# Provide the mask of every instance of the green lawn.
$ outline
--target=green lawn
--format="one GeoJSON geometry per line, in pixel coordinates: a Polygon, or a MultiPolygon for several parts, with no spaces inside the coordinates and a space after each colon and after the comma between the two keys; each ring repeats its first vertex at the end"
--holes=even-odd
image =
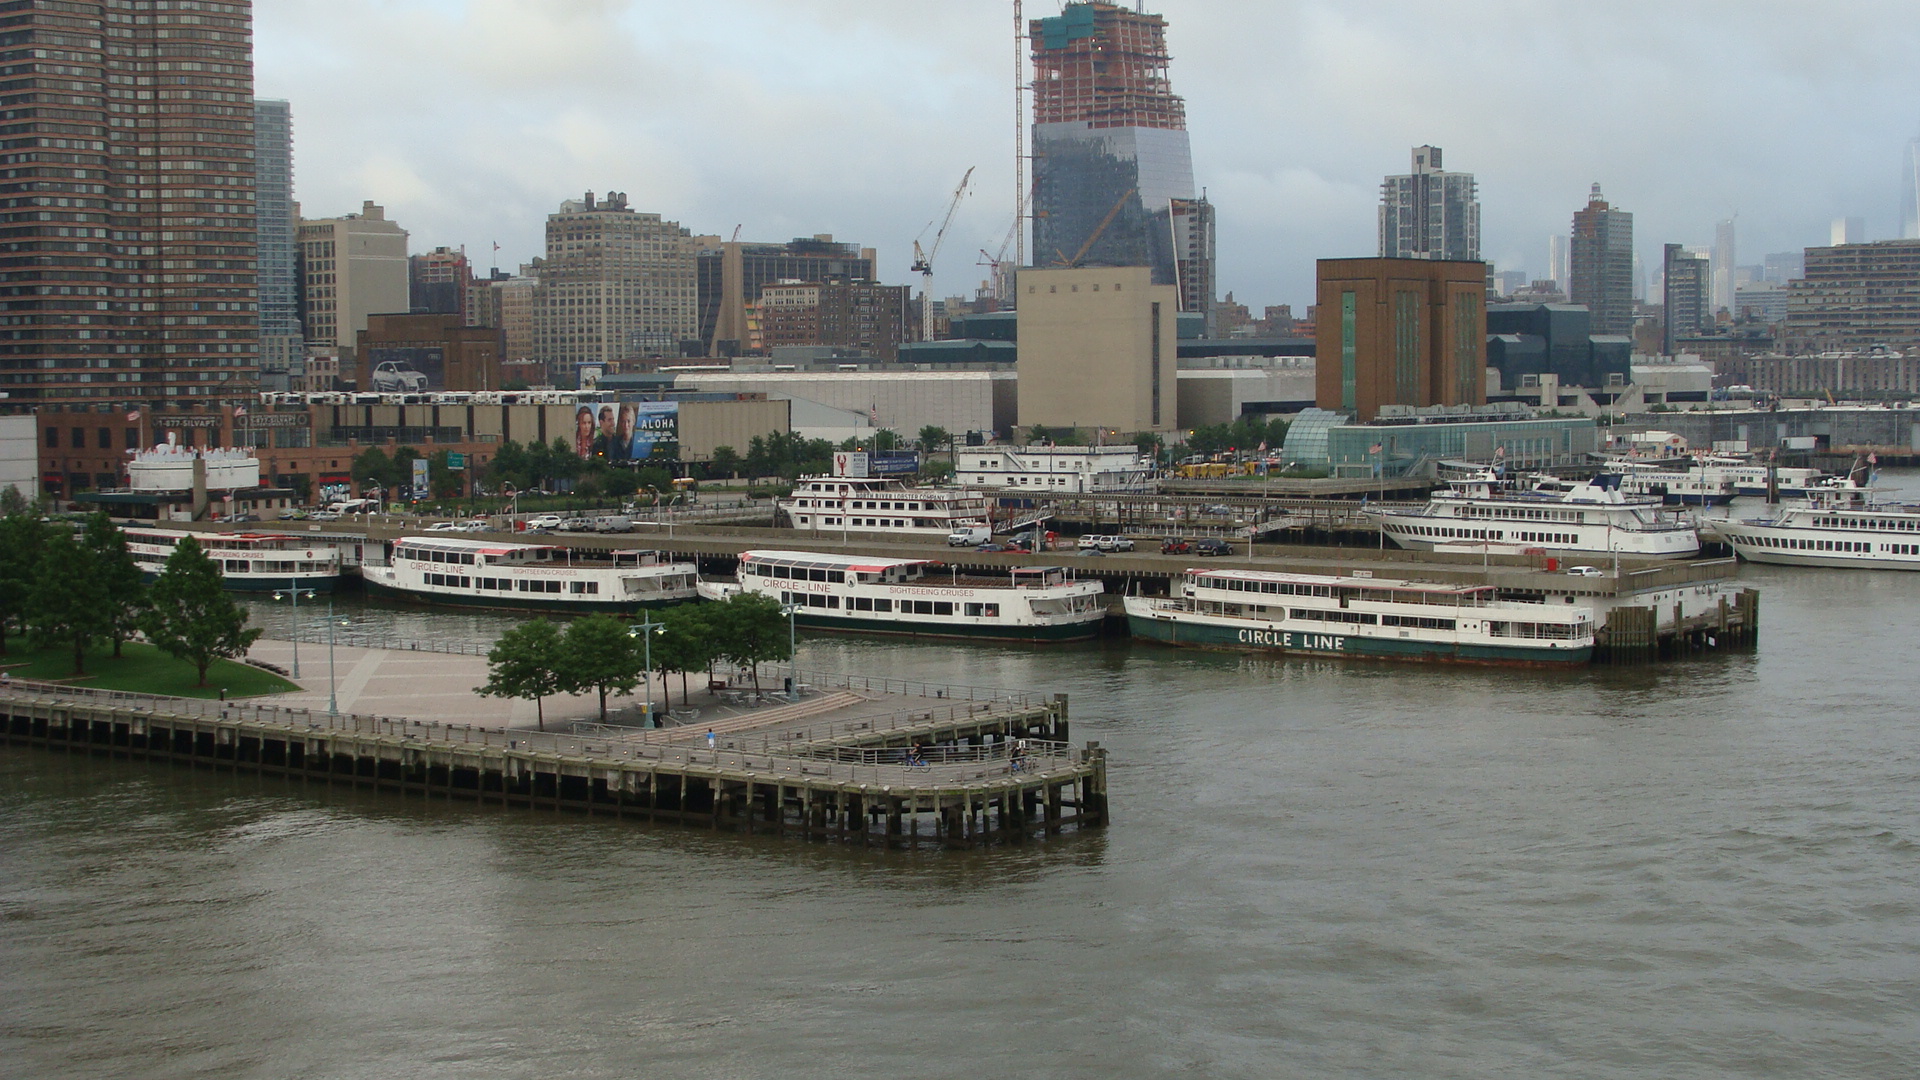
{"type": "Polygon", "coordinates": [[[110,645],[88,651],[84,678],[71,678],[72,656],[70,648],[32,651],[23,639],[9,637],[6,654],[0,662],[12,677],[63,682],[92,688],[185,697],[216,698],[224,687],[229,698],[281,693],[299,689],[293,683],[270,672],[238,662],[218,660],[208,670],[208,686],[196,686],[196,671],[191,663],[173,658],[153,646],[135,642],[125,643],[122,658],[112,658],[110,645]]]}

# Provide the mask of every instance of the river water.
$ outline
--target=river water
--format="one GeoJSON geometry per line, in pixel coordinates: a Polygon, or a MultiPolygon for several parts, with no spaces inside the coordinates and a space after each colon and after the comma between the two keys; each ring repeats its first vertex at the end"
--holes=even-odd
{"type": "Polygon", "coordinates": [[[1069,693],[1076,737],[1112,749],[1112,828],[995,852],[894,854],[323,789],[13,748],[0,753],[0,1075],[22,1077],[973,1077],[1890,1077],[1920,1074],[1920,734],[1914,649],[1920,575],[1744,567],[1741,578],[1764,591],[1759,649],[1649,667],[1557,673],[1420,669],[1175,651],[1116,642],[1051,650],[821,638],[802,642],[803,666],[1069,693]]]}

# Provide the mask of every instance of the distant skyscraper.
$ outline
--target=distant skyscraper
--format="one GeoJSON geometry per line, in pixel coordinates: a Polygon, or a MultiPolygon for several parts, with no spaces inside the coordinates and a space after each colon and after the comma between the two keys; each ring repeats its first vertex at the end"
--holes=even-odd
{"type": "Polygon", "coordinates": [[[1731,311],[1733,307],[1736,273],[1735,220],[1725,219],[1716,224],[1715,240],[1710,261],[1712,289],[1710,310],[1715,313],[1724,310],[1731,311]]]}
{"type": "Polygon", "coordinates": [[[1183,100],[1170,90],[1164,18],[1102,2],[1068,3],[1059,15],[1029,22],[1034,71],[1033,261],[1037,267],[1069,263],[1149,267],[1154,284],[1179,286],[1182,308],[1209,314],[1213,303],[1213,212],[1196,191],[1183,100]]]}
{"type": "Polygon", "coordinates": [[[1443,172],[1441,148],[1420,145],[1412,150],[1412,171],[1409,175],[1387,176],[1383,182],[1378,227],[1380,257],[1387,258],[1419,258],[1457,260],[1478,260],[1480,247],[1479,222],[1480,211],[1474,174],[1443,172]]]}
{"type": "Polygon", "coordinates": [[[1569,256],[1569,237],[1563,234],[1556,234],[1549,238],[1549,245],[1546,279],[1552,281],[1563,291],[1568,285],[1570,279],[1569,256]]]}
{"type": "Polygon", "coordinates": [[[1686,251],[1682,245],[1668,243],[1664,248],[1663,272],[1664,288],[1665,353],[1673,355],[1679,338],[1696,336],[1711,324],[1711,314],[1708,309],[1711,291],[1708,269],[1710,260],[1686,251]]]}
{"type": "Polygon", "coordinates": [[[550,378],[560,385],[575,385],[580,364],[604,364],[609,372],[617,361],[647,357],[679,357],[682,343],[694,340],[698,330],[695,242],[687,229],[656,214],[630,210],[625,193],[611,192],[599,200],[589,191],[582,200],[568,200],[546,222],[546,259],[540,270],[535,319],[536,357],[545,363],[550,378]]]}
{"type": "Polygon", "coordinates": [[[255,388],[259,362],[251,4],[244,1],[186,6],[178,0],[117,0],[109,3],[11,4],[6,6],[0,85],[7,102],[4,153],[7,235],[0,253],[0,387],[17,404],[70,403],[110,408],[116,403],[210,404],[243,399],[255,388]]]}
{"type": "Polygon", "coordinates": [[[293,198],[292,146],[290,104],[285,100],[256,100],[254,104],[254,141],[256,181],[255,217],[257,221],[261,388],[287,391],[290,377],[301,369],[303,338],[299,313],[296,240],[297,208],[293,198]]]}
{"type": "Polygon", "coordinates": [[[1830,227],[1830,246],[1865,243],[1864,219],[1858,217],[1833,218],[1830,227]]]}
{"type": "Polygon", "coordinates": [[[1920,239],[1920,137],[1909,141],[1904,149],[1901,174],[1901,238],[1920,239]]]}
{"type": "Polygon", "coordinates": [[[1592,334],[1621,335],[1632,333],[1632,298],[1634,274],[1631,213],[1612,208],[1602,197],[1599,183],[1592,185],[1588,206],[1572,215],[1570,302],[1587,306],[1592,313],[1592,334]]]}

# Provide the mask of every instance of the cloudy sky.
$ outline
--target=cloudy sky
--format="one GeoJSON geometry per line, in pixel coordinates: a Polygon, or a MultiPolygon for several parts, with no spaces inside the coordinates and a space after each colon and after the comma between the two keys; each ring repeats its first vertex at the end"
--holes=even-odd
{"type": "MultiPolygon", "coordinates": [[[[937,262],[936,294],[968,293],[984,274],[980,252],[1000,249],[1014,213],[1012,4],[991,0],[255,0],[257,94],[293,102],[297,193],[308,216],[336,216],[374,199],[411,232],[414,250],[463,245],[483,266],[497,241],[503,268],[540,254],[544,216],[583,191],[625,190],[632,204],[704,233],[770,242],[823,232],[879,249],[883,279],[906,283],[913,239],[927,238],[968,166],[976,172],[937,262]]],[[[1406,169],[1413,144],[1442,146],[1448,168],[1477,174],[1483,208],[1483,254],[1502,268],[1544,274],[1548,236],[1564,231],[1595,180],[1615,205],[1634,212],[1636,248],[1655,264],[1661,242],[1710,244],[1716,220],[1737,215],[1740,263],[1825,240],[1831,218],[1863,216],[1870,240],[1897,235],[1901,148],[1920,128],[1920,20],[1910,2],[1593,1],[1164,0],[1175,90],[1186,98],[1197,178],[1218,208],[1220,287],[1252,306],[1310,302],[1315,257],[1373,255],[1379,178],[1406,169]]],[[[1026,0],[1028,17],[1058,13],[1059,0],[1026,0]]]]}

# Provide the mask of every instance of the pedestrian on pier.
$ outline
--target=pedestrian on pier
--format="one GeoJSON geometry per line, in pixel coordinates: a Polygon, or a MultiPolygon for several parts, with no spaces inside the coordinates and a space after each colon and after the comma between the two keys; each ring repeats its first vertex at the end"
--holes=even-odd
{"type": "Polygon", "coordinates": [[[716,749],[716,737],[713,730],[709,728],[706,734],[706,741],[710,750],[716,749]]]}

